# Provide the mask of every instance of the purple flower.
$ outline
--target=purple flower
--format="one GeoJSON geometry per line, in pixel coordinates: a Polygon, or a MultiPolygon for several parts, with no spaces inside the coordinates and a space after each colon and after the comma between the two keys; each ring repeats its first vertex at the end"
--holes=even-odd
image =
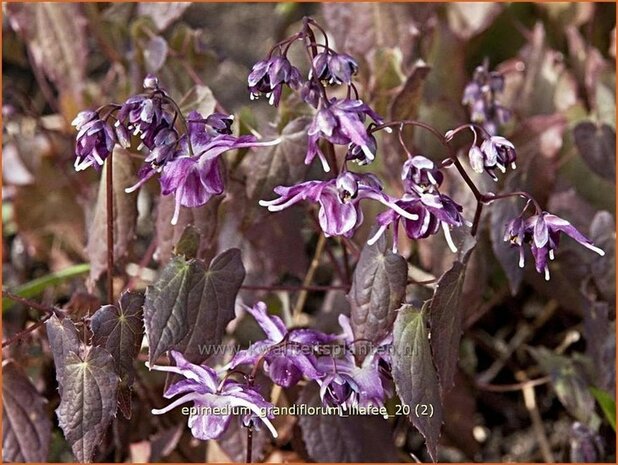
{"type": "Polygon", "coordinates": [[[282,210],[302,200],[307,200],[320,203],[319,216],[319,223],[326,236],[335,236],[342,235],[350,238],[363,221],[363,214],[359,204],[362,199],[373,199],[397,211],[402,215],[410,219],[418,219],[416,215],[408,213],[396,205],[392,199],[382,192],[380,184],[376,177],[370,174],[360,174],[344,171],[337,178],[325,181],[308,181],[289,187],[279,186],[274,189],[280,197],[270,201],[262,200],[258,203],[273,212],[282,210]]]}
{"type": "Polygon", "coordinates": [[[421,239],[437,233],[441,225],[448,245],[453,252],[457,250],[450,233],[450,228],[460,226],[466,222],[461,215],[462,207],[446,195],[437,192],[420,194],[414,192],[405,195],[395,203],[403,210],[416,217],[416,219],[404,217],[394,210],[390,210],[377,215],[377,222],[380,226],[375,234],[369,239],[368,244],[374,244],[388,227],[393,223],[393,249],[396,250],[398,238],[399,221],[403,222],[404,230],[410,239],[421,239]]]}
{"type": "Polygon", "coordinates": [[[358,65],[352,57],[346,54],[342,54],[325,52],[321,52],[316,55],[313,60],[313,68],[310,72],[309,77],[311,81],[314,69],[319,80],[326,82],[331,85],[351,84],[352,78],[358,71],[358,65]]]}
{"type": "Polygon", "coordinates": [[[72,123],[78,131],[75,150],[76,157],[74,167],[76,171],[81,171],[93,165],[97,168],[103,166],[105,160],[111,153],[116,142],[116,137],[112,128],[107,122],[100,119],[97,112],[91,111],[82,111],[77,116],[72,123]]]}
{"type": "Polygon", "coordinates": [[[420,193],[431,191],[440,186],[443,181],[443,175],[431,160],[423,156],[415,156],[408,159],[403,166],[401,175],[406,191],[414,191],[420,193]]]}
{"type": "Polygon", "coordinates": [[[334,144],[346,145],[355,144],[364,152],[368,160],[374,160],[374,154],[371,149],[373,143],[370,135],[364,125],[365,116],[371,117],[376,123],[381,124],[382,120],[371,108],[360,100],[342,99],[332,99],[329,105],[317,112],[308,131],[309,138],[307,155],[304,162],[309,165],[318,154],[325,171],[331,171],[327,161],[318,145],[319,138],[324,138],[334,144]]]}
{"type": "Polygon", "coordinates": [[[516,153],[514,145],[504,137],[498,136],[492,136],[482,142],[480,149],[474,144],[469,151],[470,162],[473,169],[477,172],[481,173],[485,170],[494,180],[498,179],[495,173],[496,168],[503,173],[506,173],[506,168],[509,164],[514,170],[516,167],[516,153]]]}
{"type": "Polygon", "coordinates": [[[351,161],[355,161],[359,165],[363,166],[368,164],[372,162],[377,152],[377,142],[375,138],[372,134],[369,134],[368,141],[367,139],[366,149],[356,144],[352,143],[348,146],[348,150],[346,156],[346,160],[351,161]],[[372,158],[367,157],[367,152],[372,154],[372,158]]]}
{"type": "Polygon", "coordinates": [[[313,80],[306,80],[302,85],[300,89],[300,96],[302,100],[317,109],[319,105],[321,96],[321,90],[318,84],[313,80]]]}
{"type": "Polygon", "coordinates": [[[164,99],[160,96],[137,95],[129,98],[122,106],[118,112],[116,126],[123,125],[135,136],[139,136],[142,141],[138,149],[140,149],[145,146],[152,150],[156,146],[155,139],[160,131],[173,129],[174,115],[164,107],[164,99]]]}
{"type": "MultiPolygon", "coordinates": [[[[138,174],[140,179],[138,183],[125,190],[131,193],[142,185],[157,172],[161,172],[160,184],[163,195],[175,194],[175,209],[171,222],[176,225],[179,215],[181,206],[192,208],[201,206],[208,202],[212,196],[223,194],[224,182],[219,158],[224,152],[235,149],[270,145],[277,144],[278,140],[263,142],[259,141],[253,136],[243,136],[237,137],[225,134],[212,135],[206,129],[202,122],[203,118],[198,112],[192,112],[188,119],[195,122],[189,123],[189,135],[185,134],[173,146],[177,145],[177,149],[170,153],[165,151],[157,152],[156,147],[147,160],[150,164],[145,166],[138,174]]],[[[161,146],[169,147],[168,143],[161,146]]],[[[170,136],[170,142],[174,139],[170,136]]]]}
{"type": "Polygon", "coordinates": [[[462,104],[468,107],[471,121],[483,125],[484,129],[491,135],[495,135],[498,129],[498,125],[506,123],[510,117],[510,112],[505,108],[499,104],[497,95],[503,91],[504,87],[504,79],[503,75],[497,72],[490,72],[486,66],[480,66],[476,68],[473,79],[465,88],[463,93],[462,104]]]}
{"type": "Polygon", "coordinates": [[[161,409],[153,409],[152,413],[156,415],[163,414],[187,402],[192,402],[196,412],[189,415],[188,424],[194,437],[202,440],[215,439],[221,436],[225,431],[231,419],[231,413],[213,413],[213,409],[219,409],[219,412],[236,408],[246,409],[251,418],[258,418],[266,425],[275,438],[278,434],[269,419],[273,417],[267,413],[273,407],[254,389],[230,379],[220,381],[215,371],[207,366],[190,363],[179,352],[171,351],[171,358],[175,361],[175,366],[165,366],[151,365],[150,369],[177,374],[185,378],[171,385],[164,394],[165,399],[181,395],[169,405],[161,409]]]}
{"type": "Polygon", "coordinates": [[[312,350],[318,345],[330,342],[333,338],[325,334],[309,329],[287,329],[279,317],[268,315],[266,305],[262,302],[258,302],[253,308],[246,307],[247,311],[252,315],[266,334],[266,338],[251,345],[248,349],[238,352],[230,363],[230,369],[245,364],[256,365],[263,357],[265,370],[274,383],[284,387],[290,387],[296,384],[304,375],[307,379],[314,380],[322,376],[316,367],[316,360],[312,350]]]}
{"type": "Polygon", "coordinates": [[[520,249],[519,267],[524,267],[524,255],[523,248],[525,243],[530,244],[537,272],[544,273],[546,281],[550,277],[549,272],[548,261],[555,258],[554,252],[558,246],[561,232],[569,236],[587,248],[603,256],[605,252],[596,246],[567,221],[547,212],[543,212],[532,216],[524,221],[520,216],[507,223],[504,239],[520,249]]]}
{"type": "Polygon", "coordinates": [[[301,77],[300,73],[296,67],[292,66],[286,57],[280,56],[276,56],[268,59],[260,61],[254,65],[251,72],[248,77],[248,87],[251,94],[251,100],[256,99],[263,94],[267,97],[271,105],[278,106],[284,84],[294,89],[300,85],[301,77]]]}
{"type": "MultiPolygon", "coordinates": [[[[367,407],[371,406],[382,407],[385,399],[390,390],[382,368],[384,358],[382,354],[387,353],[386,349],[391,342],[392,336],[389,336],[365,357],[362,364],[358,366],[351,351],[347,350],[342,357],[337,358],[324,356],[318,359],[318,368],[326,374],[323,378],[318,380],[322,402],[328,406],[335,407],[340,406],[345,409],[352,407],[367,407]]],[[[343,329],[344,340],[348,345],[354,343],[353,336],[350,326],[348,317],[344,315],[339,315],[339,322],[343,329]]]]}

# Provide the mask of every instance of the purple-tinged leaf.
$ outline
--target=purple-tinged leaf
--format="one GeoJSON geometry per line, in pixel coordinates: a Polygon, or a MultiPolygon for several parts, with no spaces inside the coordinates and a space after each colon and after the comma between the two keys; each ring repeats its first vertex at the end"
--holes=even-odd
{"type": "Polygon", "coordinates": [[[147,289],[144,310],[145,325],[149,344],[149,357],[151,364],[164,352],[173,348],[180,350],[190,361],[202,361],[207,358],[204,346],[220,343],[227,323],[234,317],[234,301],[245,275],[239,249],[230,249],[217,256],[207,269],[203,261],[195,259],[187,260],[182,257],[176,257],[165,267],[156,283],[147,289]]]}
{"type": "Polygon", "coordinates": [[[563,355],[559,355],[543,347],[531,348],[530,346],[529,351],[545,373],[550,376],[552,385],[558,398],[570,414],[583,423],[587,423],[594,414],[595,400],[589,389],[587,380],[582,367],[572,359],[563,355]]]}
{"type": "Polygon", "coordinates": [[[595,384],[601,388],[610,391],[615,394],[615,380],[616,372],[614,360],[615,360],[615,346],[616,342],[615,333],[615,323],[609,319],[609,307],[607,303],[598,301],[599,302],[590,302],[584,309],[584,328],[583,333],[586,344],[586,354],[591,360],[596,373],[595,378],[595,384]]]}
{"type": "Polygon", "coordinates": [[[170,222],[174,211],[174,196],[160,196],[157,208],[156,230],[157,240],[157,247],[155,253],[155,259],[160,263],[167,263],[171,258],[173,254],[182,255],[182,252],[174,252],[187,228],[191,227],[199,232],[197,251],[195,257],[207,260],[213,257],[215,253],[216,242],[214,237],[218,224],[218,212],[222,197],[212,198],[206,205],[196,208],[181,207],[177,224],[173,226],[170,222]]]}
{"type": "MultiPolygon", "coordinates": [[[[360,417],[333,415],[304,415],[299,417],[299,424],[307,451],[312,460],[319,462],[398,462],[399,458],[393,441],[391,429],[387,421],[378,415],[373,415],[360,417]]],[[[323,406],[315,383],[304,387],[299,397],[297,404],[315,408],[323,406]]]]}
{"type": "Polygon", "coordinates": [[[90,324],[93,335],[92,344],[105,349],[112,355],[117,373],[120,377],[121,383],[118,395],[120,408],[126,419],[131,417],[131,387],[133,383],[135,372],[133,363],[139,352],[144,333],[143,324],[143,313],[144,295],[140,292],[125,292],[120,297],[118,305],[107,305],[102,307],[92,316],[90,324]]]}
{"type": "Polygon", "coordinates": [[[407,281],[407,264],[405,259],[388,249],[385,235],[382,235],[374,245],[365,245],[362,251],[353,276],[352,285],[348,297],[351,308],[350,316],[353,332],[356,339],[369,340],[377,345],[391,330],[397,314],[397,309],[401,306],[405,293],[407,281]]]}
{"type": "Polygon", "coordinates": [[[577,124],[573,130],[573,134],[575,142],[580,154],[583,159],[593,172],[602,177],[610,181],[615,182],[616,146],[616,138],[614,129],[606,124],[602,124],[598,125],[594,122],[586,121],[577,124]]]}
{"type": "Polygon", "coordinates": [[[9,9],[9,17],[12,27],[24,38],[28,45],[34,62],[57,87],[63,93],[71,93],[79,103],[84,85],[88,51],[87,45],[88,41],[86,34],[86,19],[83,14],[81,5],[74,4],[50,3],[46,2],[37,4],[13,4],[9,9]]]}
{"type": "Polygon", "coordinates": [[[209,346],[213,346],[221,343],[227,325],[235,316],[235,301],[245,276],[245,271],[239,249],[230,249],[223,252],[213,259],[201,282],[201,305],[197,308],[189,308],[188,318],[189,328],[189,333],[175,348],[183,353],[186,358],[195,363],[204,361],[213,351],[205,351],[209,346]]]}
{"type": "MultiPolygon", "coordinates": [[[[137,182],[129,151],[116,146],[113,155],[113,206],[114,216],[113,221],[114,245],[113,250],[115,263],[119,263],[125,256],[134,237],[135,226],[137,218],[137,192],[128,194],[124,190],[137,182]]],[[[88,236],[87,253],[91,263],[90,278],[95,282],[107,269],[107,235],[106,174],[108,167],[107,162],[101,172],[101,178],[95,210],[88,236]]]]}
{"type": "Polygon", "coordinates": [[[614,301],[616,293],[616,274],[615,251],[616,243],[615,222],[613,216],[608,211],[599,211],[594,217],[590,226],[590,238],[596,246],[605,251],[605,255],[601,257],[595,254],[589,254],[590,264],[592,276],[596,285],[603,296],[608,301],[614,301]]]}
{"type": "Polygon", "coordinates": [[[430,343],[442,390],[447,391],[452,387],[458,359],[461,336],[463,329],[463,321],[464,311],[462,299],[462,294],[466,268],[467,263],[475,243],[471,241],[467,249],[458,248],[461,255],[461,261],[454,262],[452,267],[441,276],[437,283],[432,300],[429,305],[429,323],[431,330],[431,338],[430,343]]]}
{"type": "Polygon", "coordinates": [[[2,448],[2,462],[47,462],[52,426],[46,408],[46,399],[39,394],[35,387],[17,364],[10,360],[3,362],[2,371],[2,391],[3,395],[2,422],[3,439],[2,448]]]}
{"type": "Polygon", "coordinates": [[[173,2],[157,3],[146,2],[138,4],[138,14],[142,16],[147,16],[151,18],[158,29],[162,31],[175,21],[181,17],[186,10],[192,4],[189,2],[173,2]]]}
{"type": "MultiPolygon", "coordinates": [[[[242,166],[247,176],[246,194],[251,204],[257,204],[258,200],[271,199],[274,195],[273,190],[276,186],[296,184],[304,179],[309,167],[303,163],[307,152],[307,129],[312,120],[306,117],[301,117],[291,121],[283,128],[280,135],[273,135],[271,139],[280,138],[280,143],[272,146],[254,149],[244,156],[242,166]]],[[[264,209],[260,209],[263,215],[267,215],[264,209]]]]}
{"type": "Polygon", "coordinates": [[[168,53],[168,45],[166,40],[162,37],[157,35],[151,38],[148,42],[143,52],[146,70],[151,73],[156,73],[164,66],[168,53]]]}
{"type": "Polygon", "coordinates": [[[422,95],[421,91],[426,78],[431,70],[431,67],[420,58],[414,64],[401,89],[394,97],[390,106],[390,115],[392,120],[396,120],[415,119],[418,114],[420,100],[422,95]]]}
{"type": "Polygon", "coordinates": [[[60,426],[77,459],[82,462],[91,462],[95,449],[101,442],[109,425],[116,414],[117,402],[117,390],[119,383],[119,378],[115,371],[113,358],[106,350],[98,347],[92,347],[82,356],[73,352],[69,354],[66,360],[64,387],[57,413],[60,426]]]}
{"type": "Polygon", "coordinates": [[[410,407],[410,421],[421,433],[425,437],[427,448],[432,459],[437,461],[437,450],[443,417],[438,376],[432,357],[427,326],[427,308],[419,309],[407,304],[400,308],[394,325],[393,342],[392,373],[397,392],[402,402],[410,407]]]}
{"type": "Polygon", "coordinates": [[[59,319],[55,314],[46,323],[46,328],[50,346],[54,361],[59,392],[62,395],[64,384],[66,361],[70,353],[80,353],[82,349],[81,341],[74,323],[68,318],[59,319]]]}
{"type": "Polygon", "coordinates": [[[403,46],[402,51],[405,64],[413,54],[415,45],[418,40],[419,31],[423,29],[424,25],[433,14],[436,6],[429,4],[410,5],[386,3],[375,4],[369,3],[334,3],[322,3],[322,12],[327,28],[331,31],[340,51],[348,53],[358,60],[365,59],[370,52],[378,45],[385,47],[403,46]]]}

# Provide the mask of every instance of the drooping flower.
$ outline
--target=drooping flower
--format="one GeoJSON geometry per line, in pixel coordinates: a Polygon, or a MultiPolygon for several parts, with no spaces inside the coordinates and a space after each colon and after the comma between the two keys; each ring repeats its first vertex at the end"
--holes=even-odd
{"type": "Polygon", "coordinates": [[[291,64],[287,58],[283,56],[277,56],[257,62],[253,67],[251,72],[248,77],[248,87],[251,94],[251,99],[257,99],[261,95],[265,95],[271,105],[278,106],[283,89],[283,85],[287,85],[293,89],[297,89],[300,85],[301,77],[299,70],[291,64]]]}
{"type": "Polygon", "coordinates": [[[402,215],[410,219],[417,219],[418,217],[403,210],[388,196],[383,193],[378,179],[370,174],[361,174],[344,171],[336,178],[325,181],[308,181],[289,187],[279,186],[274,189],[280,198],[269,201],[262,200],[258,203],[273,212],[282,210],[300,201],[305,200],[319,203],[319,223],[326,236],[335,236],[342,235],[350,238],[363,221],[363,215],[359,202],[364,199],[373,199],[397,211],[402,215]]]}
{"type": "Polygon", "coordinates": [[[74,164],[75,171],[80,171],[94,165],[96,169],[102,167],[106,158],[111,154],[116,142],[116,136],[111,126],[105,121],[100,119],[98,113],[93,111],[81,111],[71,124],[78,130],[75,149],[76,158],[74,164]]]}
{"type": "Polygon", "coordinates": [[[504,239],[520,249],[520,257],[519,266],[524,267],[524,255],[523,248],[526,243],[530,245],[535,262],[536,271],[544,274],[546,281],[550,278],[548,262],[555,258],[555,251],[559,244],[561,232],[569,236],[587,248],[602,256],[604,255],[604,251],[596,246],[567,221],[544,211],[525,220],[519,216],[507,223],[504,239]]]}
{"type": "Polygon", "coordinates": [[[118,112],[116,126],[125,125],[128,130],[135,136],[139,136],[142,142],[139,148],[145,146],[150,149],[155,148],[155,138],[161,130],[166,130],[173,129],[174,116],[172,112],[165,108],[163,100],[160,96],[137,95],[129,98],[122,106],[118,112]]]}
{"type": "Polygon", "coordinates": [[[490,72],[486,66],[478,66],[474,73],[473,80],[465,87],[462,100],[462,104],[468,107],[470,114],[470,120],[475,123],[481,124],[489,134],[494,135],[497,133],[499,125],[504,124],[510,119],[510,112],[499,103],[498,96],[503,90],[505,82],[503,74],[496,72],[490,72]]]}
{"type": "Polygon", "coordinates": [[[323,81],[331,85],[351,84],[352,78],[358,71],[358,64],[350,55],[331,52],[321,52],[316,55],[313,60],[313,68],[310,72],[309,79],[312,79],[314,69],[319,80],[323,81]]]}
{"type": "Polygon", "coordinates": [[[365,127],[364,122],[366,116],[370,117],[378,124],[382,124],[382,119],[367,105],[360,100],[342,99],[332,99],[327,106],[317,112],[308,131],[308,151],[305,160],[306,165],[311,163],[317,154],[320,159],[325,171],[331,171],[328,163],[318,144],[320,138],[324,138],[334,144],[345,145],[354,144],[359,147],[370,161],[374,159],[375,149],[372,153],[373,142],[372,138],[365,127]]]}
{"type": "Polygon", "coordinates": [[[460,226],[466,222],[461,215],[463,208],[447,195],[436,192],[419,194],[414,192],[405,195],[395,203],[403,210],[416,216],[416,220],[399,214],[396,210],[388,210],[378,215],[376,219],[379,227],[375,234],[369,239],[368,244],[374,244],[389,226],[393,224],[393,249],[396,250],[398,239],[399,222],[402,222],[405,232],[410,239],[421,239],[437,233],[442,226],[448,246],[454,252],[458,251],[450,235],[450,228],[460,226]]]}
{"type": "MultiPolygon", "coordinates": [[[[384,371],[381,366],[386,348],[391,342],[392,336],[389,336],[367,355],[359,366],[356,362],[352,351],[346,350],[342,357],[323,356],[318,359],[318,368],[327,375],[318,380],[322,402],[328,406],[345,408],[356,407],[367,407],[371,406],[382,407],[390,389],[384,376],[384,371]]],[[[339,315],[339,322],[343,330],[343,340],[348,346],[354,343],[353,336],[348,317],[344,315],[339,315]]]]}
{"type": "Polygon", "coordinates": [[[184,133],[177,142],[173,144],[176,148],[172,153],[153,151],[147,160],[148,164],[139,172],[140,181],[125,192],[132,192],[142,185],[157,172],[161,172],[160,184],[163,195],[175,194],[175,208],[171,223],[176,225],[179,215],[181,206],[192,208],[199,207],[208,202],[213,196],[223,194],[224,184],[219,157],[226,151],[245,148],[278,144],[278,140],[262,142],[250,135],[237,137],[226,134],[219,134],[213,135],[206,130],[202,115],[197,112],[189,113],[188,135],[184,133]]]}
{"type": "Polygon", "coordinates": [[[502,173],[506,173],[506,167],[510,165],[512,169],[516,169],[516,153],[514,145],[510,141],[503,137],[499,136],[493,136],[483,141],[478,151],[472,148],[469,154],[471,165],[475,171],[481,173],[485,170],[494,180],[498,180],[495,173],[496,169],[500,170],[502,173]]]}
{"type": "Polygon", "coordinates": [[[231,413],[220,413],[236,408],[244,408],[252,419],[258,419],[266,425],[274,437],[277,437],[277,432],[269,419],[273,415],[269,416],[272,404],[264,399],[260,393],[246,384],[242,384],[232,379],[219,380],[215,371],[207,366],[190,363],[178,352],[172,350],[170,354],[176,366],[167,366],[151,365],[150,369],[177,374],[185,378],[171,385],[163,395],[168,399],[181,395],[169,405],[161,409],[153,409],[152,413],[156,415],[163,414],[183,404],[191,402],[196,410],[188,417],[188,425],[194,437],[203,440],[216,439],[224,433],[232,417],[231,413]],[[214,409],[218,409],[218,413],[214,413],[214,409]]]}
{"type": "Polygon", "coordinates": [[[375,158],[377,151],[377,142],[375,138],[372,134],[369,134],[365,150],[364,148],[353,143],[349,144],[347,153],[346,154],[346,160],[351,161],[355,161],[357,164],[362,166],[371,163],[375,158]],[[373,157],[371,158],[367,157],[367,152],[371,153],[373,157]]]}
{"type": "Polygon", "coordinates": [[[312,349],[318,345],[329,342],[334,338],[318,331],[302,328],[288,329],[279,317],[268,314],[265,302],[259,302],[253,307],[246,307],[247,311],[253,316],[266,335],[266,339],[254,343],[248,349],[238,352],[230,363],[230,369],[245,364],[255,365],[263,356],[264,364],[264,370],[274,383],[287,388],[296,384],[304,376],[310,380],[314,380],[323,375],[316,369],[316,359],[312,349]]]}
{"type": "Polygon", "coordinates": [[[443,174],[435,165],[433,161],[423,156],[418,155],[410,158],[404,162],[401,175],[406,191],[410,192],[412,191],[422,193],[432,191],[440,186],[443,181],[443,174]]]}

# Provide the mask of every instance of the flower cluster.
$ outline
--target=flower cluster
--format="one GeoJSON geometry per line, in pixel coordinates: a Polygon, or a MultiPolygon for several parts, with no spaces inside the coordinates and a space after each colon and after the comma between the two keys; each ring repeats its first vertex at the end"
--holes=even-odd
{"type": "Polygon", "coordinates": [[[468,107],[471,121],[481,125],[491,135],[496,135],[498,131],[499,126],[505,124],[510,118],[510,114],[509,110],[502,106],[496,96],[504,90],[504,76],[500,73],[493,71],[489,71],[487,65],[477,67],[474,73],[472,81],[467,84],[463,94],[462,103],[468,107]]]}
{"type": "Polygon", "coordinates": [[[143,166],[138,173],[139,181],[133,186],[126,189],[128,193],[135,191],[156,174],[160,175],[161,191],[163,195],[175,195],[175,209],[171,222],[176,225],[181,206],[192,208],[203,206],[211,197],[224,193],[224,180],[221,169],[220,155],[231,150],[275,144],[279,141],[258,141],[256,137],[251,135],[237,137],[232,135],[231,126],[234,117],[220,113],[214,113],[205,117],[194,110],[185,118],[180,113],[177,105],[152,75],[143,80],[146,93],[131,97],[122,105],[108,105],[96,111],[85,111],[80,113],[73,123],[79,131],[77,135],[75,169],[81,170],[93,165],[99,169],[111,153],[116,143],[126,148],[131,145],[131,137],[138,137],[140,141],[137,150],[147,151],[143,166]],[[184,133],[180,133],[176,127],[179,120],[184,120],[184,133]],[[116,120],[112,127],[109,122],[110,118],[116,120]]]}
{"type": "Polygon", "coordinates": [[[352,348],[355,342],[348,318],[341,314],[339,321],[343,331],[339,336],[326,334],[315,330],[300,328],[287,329],[280,318],[268,314],[266,305],[259,301],[255,306],[246,308],[265,333],[266,338],[237,353],[223,369],[227,374],[220,378],[215,370],[207,366],[190,363],[179,352],[171,351],[170,355],[176,366],[152,365],[151,369],[178,374],[184,378],[170,386],[163,395],[168,399],[181,395],[166,407],[153,410],[153,414],[163,414],[185,403],[192,402],[194,407],[188,421],[192,434],[198,439],[216,439],[224,433],[232,417],[230,407],[243,407],[247,412],[242,419],[245,425],[266,425],[275,438],[278,433],[270,421],[272,404],[263,398],[254,385],[255,374],[260,367],[276,385],[287,388],[295,386],[302,378],[319,383],[321,400],[325,406],[343,408],[376,406],[382,408],[386,399],[393,394],[390,376],[390,358],[388,352],[393,339],[391,334],[368,354],[360,364],[356,362],[352,348]],[[239,372],[242,367],[250,367],[252,371],[243,375],[243,382],[231,379],[231,375],[239,372]],[[342,344],[343,351],[335,351],[338,343],[342,344]],[[219,413],[212,413],[214,408],[219,408],[219,413]]]}
{"type": "Polygon", "coordinates": [[[460,226],[466,222],[461,215],[463,208],[448,196],[439,192],[439,188],[443,180],[443,175],[431,160],[423,156],[418,155],[409,158],[403,165],[402,176],[405,192],[401,199],[396,202],[397,207],[409,214],[404,216],[394,209],[382,213],[377,217],[378,229],[375,235],[369,240],[370,244],[376,242],[389,226],[393,224],[393,250],[397,248],[399,223],[402,222],[405,232],[410,239],[421,239],[437,233],[441,227],[450,249],[456,253],[457,249],[451,237],[450,228],[460,226]],[[415,215],[415,219],[409,217],[415,215]]]}
{"type": "Polygon", "coordinates": [[[516,170],[516,153],[514,145],[504,137],[498,136],[491,136],[481,143],[480,147],[473,143],[468,153],[470,164],[474,171],[480,173],[487,172],[495,182],[499,179],[496,174],[496,168],[504,174],[508,166],[516,170]]]}

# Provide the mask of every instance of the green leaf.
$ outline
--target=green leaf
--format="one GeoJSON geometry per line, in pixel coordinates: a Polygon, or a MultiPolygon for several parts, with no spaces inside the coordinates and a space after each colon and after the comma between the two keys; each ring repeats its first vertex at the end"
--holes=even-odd
{"type": "Polygon", "coordinates": [[[59,424],[77,459],[82,462],[90,462],[96,446],[100,444],[103,439],[107,429],[115,415],[117,404],[117,391],[119,379],[116,373],[112,356],[104,349],[97,347],[91,347],[83,357],[73,352],[68,355],[66,360],[64,389],[61,395],[61,403],[56,411],[59,420],[59,424]]]}
{"type": "Polygon", "coordinates": [[[187,260],[183,257],[175,257],[164,269],[156,283],[147,289],[144,310],[145,325],[149,344],[149,358],[151,364],[164,352],[173,348],[182,351],[189,360],[204,360],[205,346],[220,343],[227,323],[234,317],[234,301],[245,275],[239,249],[230,249],[217,256],[207,269],[203,261],[195,259],[187,260]]]}
{"type": "Polygon", "coordinates": [[[407,281],[407,263],[403,257],[392,252],[387,247],[385,234],[375,244],[364,246],[354,272],[351,289],[347,297],[351,306],[351,323],[355,339],[367,339],[376,344],[380,342],[391,330],[397,314],[397,309],[401,306],[405,293],[407,281]]]}
{"type": "Polygon", "coordinates": [[[421,433],[425,438],[427,447],[432,460],[437,461],[437,448],[440,435],[443,416],[438,375],[433,363],[427,327],[427,310],[425,305],[422,310],[406,304],[400,308],[394,325],[393,342],[392,373],[398,395],[404,404],[408,405],[410,409],[409,417],[412,423],[421,433]]]}
{"type": "MultiPolygon", "coordinates": [[[[85,274],[90,271],[90,265],[86,263],[72,266],[60,271],[54,272],[41,277],[19,286],[11,291],[17,295],[29,299],[35,298],[41,294],[47,289],[61,284],[67,281],[85,274]]],[[[11,308],[16,304],[8,298],[3,298],[2,303],[3,312],[11,308]]]]}
{"type": "Polygon", "coordinates": [[[3,462],[47,462],[52,426],[47,411],[46,405],[47,401],[37,390],[22,370],[15,362],[9,360],[3,363],[2,372],[2,389],[3,403],[2,428],[3,432],[2,455],[3,462]]]}
{"type": "Polygon", "coordinates": [[[614,398],[607,392],[592,386],[591,385],[590,390],[595,398],[599,404],[606,418],[614,431],[616,431],[616,403],[614,398]]]}

